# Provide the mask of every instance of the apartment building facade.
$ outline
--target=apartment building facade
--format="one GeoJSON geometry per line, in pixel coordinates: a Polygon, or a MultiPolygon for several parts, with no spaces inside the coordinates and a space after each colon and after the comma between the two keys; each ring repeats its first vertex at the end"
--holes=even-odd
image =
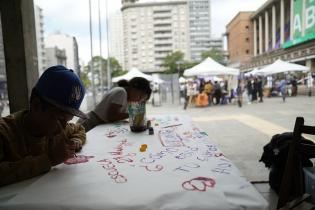
{"type": "Polygon", "coordinates": [[[251,20],[251,16],[252,16],[254,12],[239,12],[229,23],[226,27],[227,45],[229,56],[229,66],[236,68],[238,68],[242,65],[248,63],[251,59],[253,55],[253,25],[251,20]]]}

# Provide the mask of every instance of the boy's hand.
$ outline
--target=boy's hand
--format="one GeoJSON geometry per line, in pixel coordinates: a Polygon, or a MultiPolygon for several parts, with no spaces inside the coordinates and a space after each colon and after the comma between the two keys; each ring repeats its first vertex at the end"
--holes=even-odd
{"type": "Polygon", "coordinates": [[[66,143],[65,139],[62,138],[57,141],[52,144],[54,144],[50,150],[50,155],[49,155],[51,162],[52,166],[54,166],[64,162],[66,160],[70,158],[73,158],[75,153],[75,145],[73,141],[67,141],[66,143]]]}
{"type": "Polygon", "coordinates": [[[82,141],[80,139],[76,138],[71,138],[70,141],[72,141],[74,145],[75,151],[80,151],[82,148],[82,141]]]}
{"type": "Polygon", "coordinates": [[[63,128],[59,122],[58,124],[61,130],[62,135],[57,139],[53,142],[49,142],[53,144],[54,145],[51,145],[50,153],[49,158],[50,156],[51,165],[54,166],[59,164],[62,163],[70,158],[73,158],[75,153],[75,142],[67,138],[63,128]]]}

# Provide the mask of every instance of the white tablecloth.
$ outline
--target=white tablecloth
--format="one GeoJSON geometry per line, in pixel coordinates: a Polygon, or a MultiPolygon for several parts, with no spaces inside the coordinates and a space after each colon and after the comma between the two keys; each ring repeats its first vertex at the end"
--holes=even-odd
{"type": "Polygon", "coordinates": [[[102,210],[150,210],[168,210],[185,209],[198,210],[243,209],[258,210],[267,209],[268,205],[264,199],[256,190],[240,173],[234,165],[218,148],[207,134],[203,132],[186,116],[161,115],[148,117],[152,122],[154,129],[154,135],[150,135],[146,132],[138,133],[130,133],[128,123],[107,124],[99,126],[87,133],[87,143],[78,155],[90,156],[87,162],[72,165],[62,164],[55,167],[48,173],[40,177],[6,187],[0,188],[0,209],[49,210],[68,209],[85,210],[89,209],[102,210]],[[147,144],[147,150],[143,152],[138,151],[142,144],[147,144]]]}

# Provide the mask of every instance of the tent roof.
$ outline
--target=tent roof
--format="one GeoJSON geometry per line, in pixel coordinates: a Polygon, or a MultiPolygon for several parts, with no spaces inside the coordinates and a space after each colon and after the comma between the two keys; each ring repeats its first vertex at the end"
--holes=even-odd
{"type": "Polygon", "coordinates": [[[264,74],[260,72],[261,71],[257,68],[255,68],[251,71],[247,72],[244,74],[246,77],[253,76],[263,76],[264,74]]]}
{"type": "Polygon", "coordinates": [[[156,77],[153,77],[153,83],[162,84],[166,82],[160,78],[156,77]]]}
{"type": "Polygon", "coordinates": [[[291,63],[283,61],[280,59],[269,65],[264,68],[260,69],[258,72],[264,75],[268,75],[280,73],[287,72],[298,71],[302,71],[306,72],[310,70],[310,68],[302,65],[291,63]]]}
{"type": "Polygon", "coordinates": [[[117,82],[121,80],[126,80],[128,81],[135,77],[141,77],[147,79],[148,81],[152,81],[153,79],[151,75],[145,74],[140,71],[136,68],[132,68],[129,72],[121,76],[116,77],[112,78],[112,82],[117,82]]]}
{"type": "Polygon", "coordinates": [[[183,77],[180,77],[179,79],[179,83],[185,83],[186,81],[187,80],[183,77]]]}
{"type": "Polygon", "coordinates": [[[209,57],[197,65],[191,68],[184,71],[184,76],[190,76],[205,75],[209,76],[222,75],[237,75],[239,74],[239,70],[237,69],[226,67],[215,61],[211,58],[209,57]]]}

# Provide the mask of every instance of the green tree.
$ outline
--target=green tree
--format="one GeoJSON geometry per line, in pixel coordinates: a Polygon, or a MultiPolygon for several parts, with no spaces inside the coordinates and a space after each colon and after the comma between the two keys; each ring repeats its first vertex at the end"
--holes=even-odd
{"type": "Polygon", "coordinates": [[[83,70],[80,75],[80,77],[85,87],[85,88],[89,88],[91,86],[91,82],[88,76],[89,71],[90,73],[90,68],[89,66],[85,66],[83,69],[83,70]]]}
{"type": "Polygon", "coordinates": [[[184,63],[183,59],[185,54],[180,51],[176,51],[172,53],[167,55],[163,62],[162,66],[166,68],[165,73],[171,74],[176,73],[178,73],[179,69],[181,64],[184,63]]]}
{"type": "Polygon", "coordinates": [[[208,57],[210,57],[216,61],[220,63],[223,63],[224,61],[224,59],[223,52],[220,50],[212,48],[213,49],[211,49],[208,51],[206,51],[202,52],[201,56],[203,61],[205,59],[208,57]]]}
{"type": "Polygon", "coordinates": [[[192,61],[184,61],[183,63],[179,64],[179,76],[183,76],[184,70],[191,68],[199,63],[200,62],[192,61]]]}
{"type": "Polygon", "coordinates": [[[112,57],[110,57],[110,61],[111,73],[111,77],[115,77],[120,76],[127,73],[128,71],[122,69],[121,65],[119,64],[118,60],[112,57]]]}
{"type": "MultiPolygon", "coordinates": [[[[99,86],[100,86],[101,82],[100,80],[101,78],[101,73],[102,71],[103,85],[107,85],[107,65],[108,59],[106,59],[100,56],[95,56],[92,58],[93,62],[94,78],[98,78],[95,80],[99,82],[98,83],[94,85],[99,86]]],[[[109,58],[111,75],[112,76],[126,71],[123,71],[121,66],[117,60],[116,58],[111,57],[109,58]]],[[[84,70],[82,74],[82,79],[87,88],[88,87],[91,85],[91,81],[89,79],[88,75],[91,71],[91,61],[89,61],[87,66],[84,67],[84,70]]]]}

